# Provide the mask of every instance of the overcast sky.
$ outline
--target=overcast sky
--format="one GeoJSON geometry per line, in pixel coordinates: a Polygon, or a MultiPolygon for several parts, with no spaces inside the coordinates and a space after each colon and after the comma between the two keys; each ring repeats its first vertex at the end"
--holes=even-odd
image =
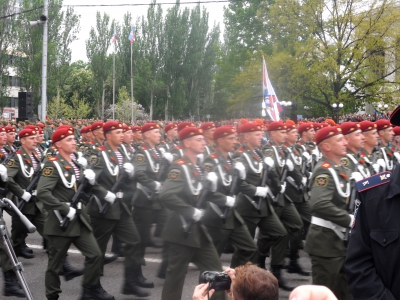
{"type": "MultiPolygon", "coordinates": [[[[143,6],[100,7],[74,7],[77,14],[81,15],[80,24],[81,28],[79,36],[79,39],[71,44],[72,54],[72,61],[82,60],[87,62],[85,42],[88,38],[91,27],[95,27],[96,12],[100,11],[101,13],[105,12],[110,15],[110,19],[116,19],[121,24],[123,20],[123,16],[127,11],[131,11],[134,21],[138,17],[147,14],[148,5],[143,6]]],[[[202,8],[204,5],[209,13],[210,28],[215,23],[213,22],[219,23],[221,31],[223,30],[223,7],[229,4],[227,3],[205,3],[201,4],[202,8]]],[[[151,3],[151,0],[82,0],[64,0],[63,4],[65,5],[100,4],[134,4],[151,3]]],[[[194,7],[197,4],[184,4],[188,2],[196,2],[193,0],[181,0],[181,5],[190,8],[194,7]]],[[[176,0],[157,0],[157,3],[174,3],[176,0]]],[[[174,5],[162,5],[164,12],[174,5]]],[[[222,1],[220,0],[200,0],[200,2],[207,1],[222,1]]],[[[121,38],[127,39],[127,37],[118,37],[121,38]]]]}

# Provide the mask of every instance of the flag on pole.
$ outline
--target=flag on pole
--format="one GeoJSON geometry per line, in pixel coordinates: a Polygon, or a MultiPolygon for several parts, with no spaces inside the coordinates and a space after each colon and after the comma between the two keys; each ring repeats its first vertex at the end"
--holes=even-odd
{"type": "Polygon", "coordinates": [[[279,102],[271,83],[268,76],[266,65],[264,58],[263,59],[263,108],[265,104],[265,109],[273,121],[279,121],[280,119],[279,113],[283,112],[283,109],[279,102]]]}
{"type": "Polygon", "coordinates": [[[112,43],[116,42],[116,41],[118,37],[117,30],[115,26],[114,33],[114,34],[110,41],[112,43]]]}
{"type": "Polygon", "coordinates": [[[135,39],[135,28],[136,27],[132,26],[131,31],[128,38],[131,44],[133,44],[133,43],[135,39]]]}

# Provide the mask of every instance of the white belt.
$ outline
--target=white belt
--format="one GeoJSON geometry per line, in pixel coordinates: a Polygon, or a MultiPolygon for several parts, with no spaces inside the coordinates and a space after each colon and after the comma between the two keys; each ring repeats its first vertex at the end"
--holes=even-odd
{"type": "Polygon", "coordinates": [[[336,235],[341,239],[345,238],[343,233],[347,230],[345,228],[326,220],[313,216],[312,215],[311,224],[312,224],[326,228],[330,229],[335,232],[336,235]]]}

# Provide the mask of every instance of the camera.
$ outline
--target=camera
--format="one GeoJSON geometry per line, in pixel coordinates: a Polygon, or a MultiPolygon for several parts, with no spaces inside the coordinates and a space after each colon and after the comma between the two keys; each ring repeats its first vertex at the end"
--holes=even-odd
{"type": "Polygon", "coordinates": [[[231,285],[231,280],[228,274],[223,272],[211,271],[204,271],[200,276],[200,283],[209,283],[209,290],[213,289],[216,291],[225,290],[229,290],[231,285]]]}

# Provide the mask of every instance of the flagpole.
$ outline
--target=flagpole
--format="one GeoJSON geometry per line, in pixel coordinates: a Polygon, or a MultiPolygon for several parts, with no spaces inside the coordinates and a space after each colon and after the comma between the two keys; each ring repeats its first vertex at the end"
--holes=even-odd
{"type": "Polygon", "coordinates": [[[132,125],[134,121],[134,104],[133,87],[133,56],[133,44],[131,41],[131,92],[132,112],[132,125]]]}
{"type": "Polygon", "coordinates": [[[113,102],[112,117],[114,121],[115,119],[115,58],[116,46],[116,42],[115,40],[114,48],[113,65],[113,102]]]}

